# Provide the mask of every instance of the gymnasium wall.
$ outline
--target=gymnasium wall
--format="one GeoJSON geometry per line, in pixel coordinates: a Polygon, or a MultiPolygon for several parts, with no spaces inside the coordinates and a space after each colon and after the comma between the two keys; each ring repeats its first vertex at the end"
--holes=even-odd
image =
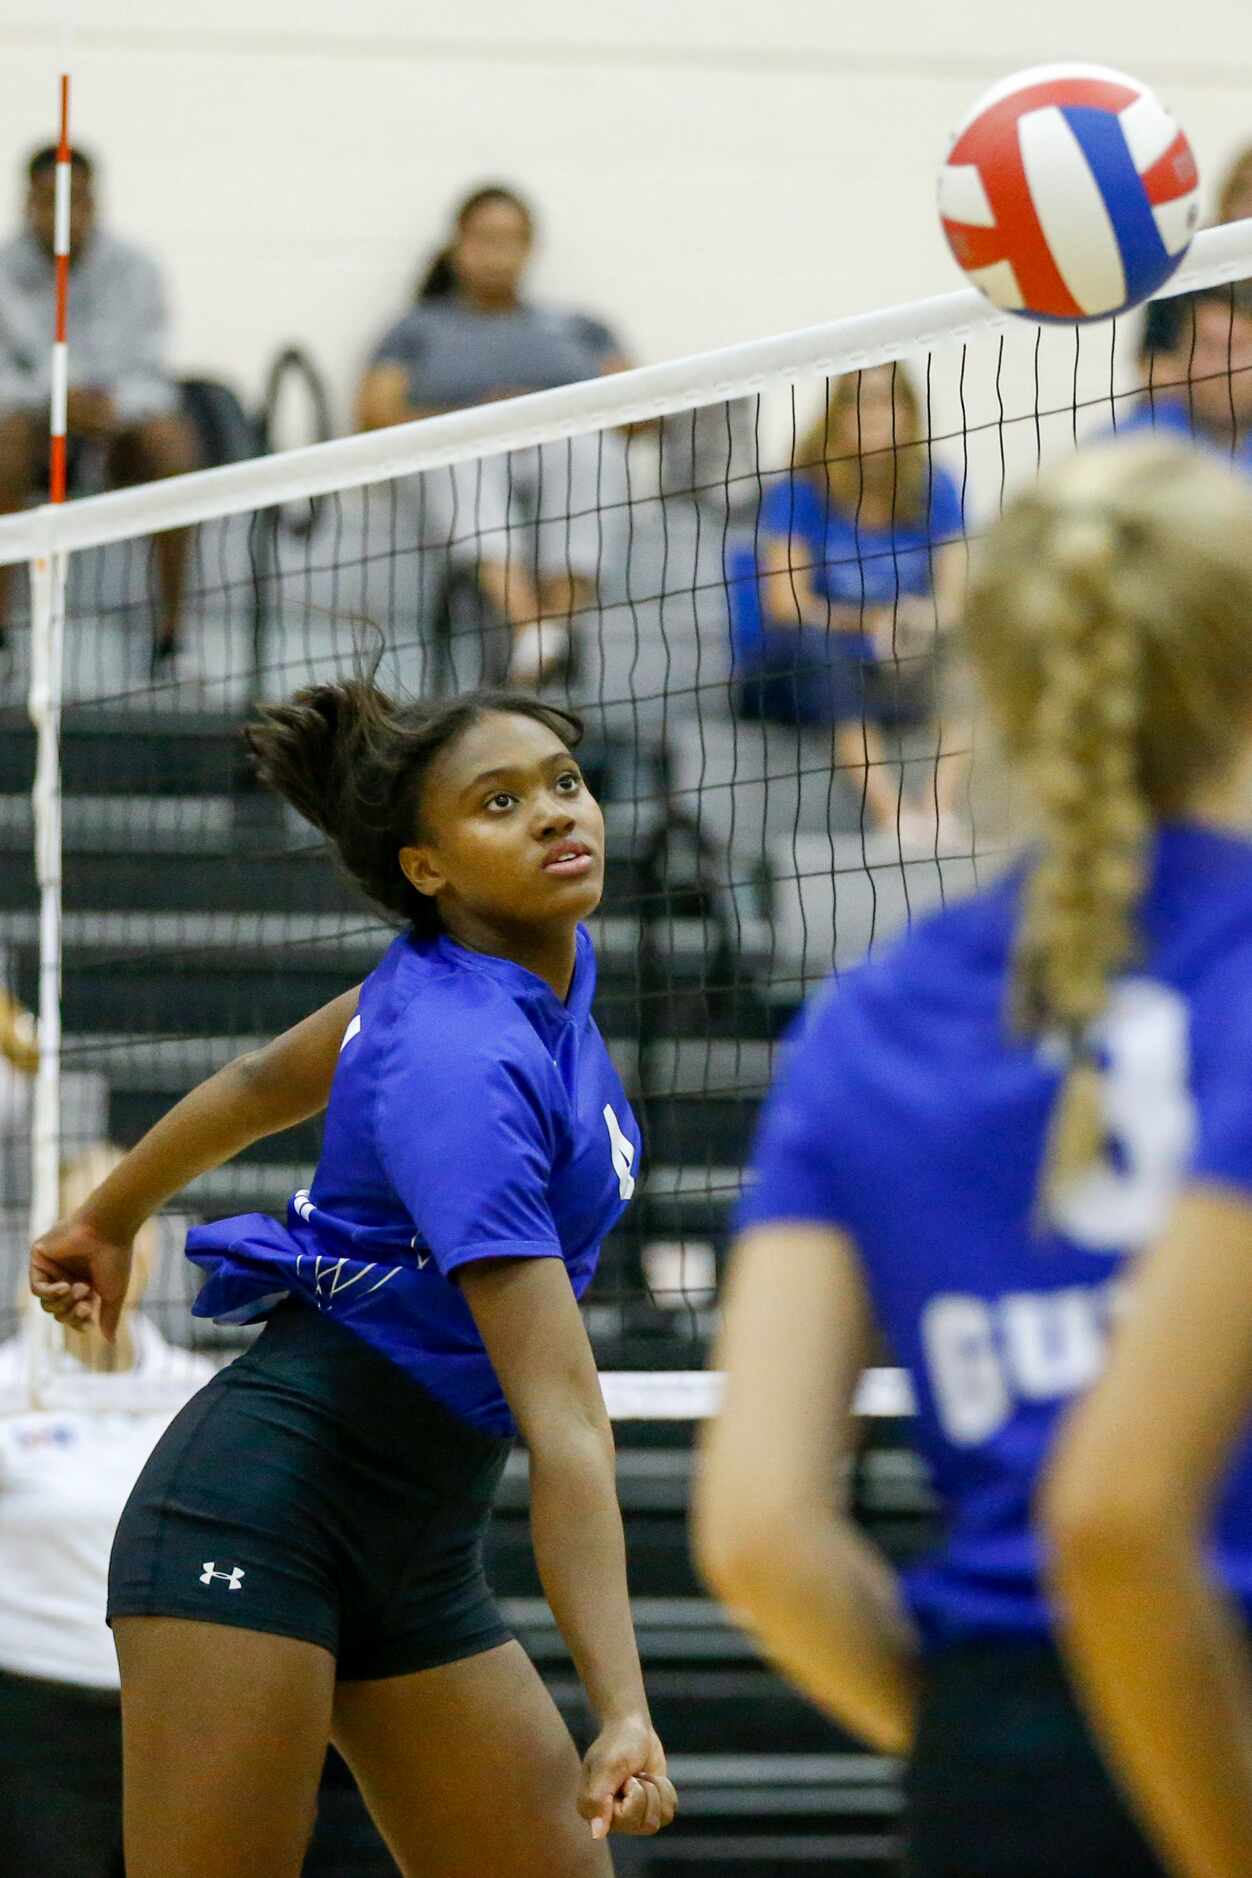
{"type": "MultiPolygon", "coordinates": [[[[1252,38],[1245,0],[1192,0],[1185,10],[1161,0],[1054,0],[1045,11],[991,0],[885,0],[853,6],[842,0],[637,0],[612,8],[592,0],[478,0],[455,9],[390,0],[81,0],[74,57],[76,133],[103,158],[114,223],[161,249],[176,289],[178,365],[222,373],[253,394],[278,341],[307,344],[331,380],[340,422],[365,345],[405,297],[418,257],[435,242],[448,201],[484,175],[512,179],[538,203],[545,235],[534,291],[605,311],[640,360],[652,360],[951,288],[959,283],[933,215],[933,177],[951,127],[987,82],[1028,62],[1075,56],[1121,65],[1154,82],[1188,128],[1208,178],[1252,131],[1252,38]]],[[[0,221],[17,202],[19,156],[54,130],[57,0],[9,0],[0,21],[0,221]]]]}

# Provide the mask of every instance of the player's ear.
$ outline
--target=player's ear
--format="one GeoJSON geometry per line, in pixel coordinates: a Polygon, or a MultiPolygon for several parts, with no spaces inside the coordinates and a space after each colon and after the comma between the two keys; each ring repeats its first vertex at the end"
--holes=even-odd
{"type": "Polygon", "coordinates": [[[402,871],[413,887],[419,892],[433,898],[446,883],[446,876],[437,864],[432,850],[425,846],[406,846],[399,851],[399,860],[402,871]]]}

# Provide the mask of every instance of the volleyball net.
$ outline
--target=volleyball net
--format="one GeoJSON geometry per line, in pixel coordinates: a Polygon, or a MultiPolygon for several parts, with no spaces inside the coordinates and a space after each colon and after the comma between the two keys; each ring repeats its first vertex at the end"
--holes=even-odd
{"type": "MultiPolygon", "coordinates": [[[[350,671],[364,649],[381,648],[379,683],[399,697],[518,682],[585,717],[584,767],[607,815],[608,887],[594,927],[601,967],[597,1015],[645,1131],[644,1174],[584,1307],[612,1409],[626,1419],[707,1414],[717,1398],[707,1361],[729,1228],[756,1112],[786,1027],[807,991],[994,869],[1025,833],[1024,813],[965,677],[959,653],[960,598],[969,545],[1010,494],[1085,438],[1180,413],[1240,442],[1252,416],[1252,223],[1203,233],[1143,340],[1143,317],[1086,328],[1026,326],[964,292],[739,347],[124,491],[95,494],[0,521],[0,567],[16,568],[0,710],[0,984],[42,1019],[39,1094],[20,1047],[0,1054],[0,1333],[28,1336],[36,1400],[67,1400],[83,1379],[52,1326],[20,1302],[30,1212],[48,1224],[63,1179],[80,1181],[218,1066],[354,984],[375,965],[392,934],[339,877],[319,836],[254,782],[239,729],[253,704],[350,671]],[[178,603],[178,657],[153,665],[151,647],[178,603]]],[[[272,1138],[181,1194],[155,1230],[145,1308],[172,1344],[227,1356],[240,1337],[189,1316],[195,1273],[180,1254],[187,1222],[255,1208],[280,1214],[317,1162],[318,1124],[272,1138]]],[[[884,1369],[866,1379],[867,1413],[907,1409],[903,1378],[884,1369]]]]}

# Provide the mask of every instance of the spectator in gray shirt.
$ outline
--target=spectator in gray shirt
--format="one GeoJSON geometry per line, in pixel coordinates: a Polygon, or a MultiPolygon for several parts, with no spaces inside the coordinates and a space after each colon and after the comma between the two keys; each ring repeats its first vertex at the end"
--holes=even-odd
{"type": "MultiPolygon", "coordinates": [[[[531,210],[514,191],[490,184],[472,192],[456,210],[451,238],[419,283],[416,305],[389,329],[377,347],[360,389],[358,411],[361,428],[370,429],[591,378],[625,368],[621,346],[607,325],[581,313],[533,305],[520,296],[535,233],[531,210]]],[[[608,453],[619,448],[612,434],[573,439],[430,473],[424,480],[425,531],[430,541],[444,545],[452,560],[473,563],[484,592],[513,629],[511,675],[518,683],[536,683],[566,665],[574,616],[594,601],[601,532],[597,512],[608,453]]]]}
{"type": "MultiPolygon", "coordinates": [[[[196,466],[196,445],[165,364],[167,317],[160,271],[150,256],[98,227],[92,163],[82,151],[74,151],[72,165],[67,434],[72,467],[86,449],[99,452],[110,483],[137,483],[180,473],[196,466]]],[[[54,242],[56,149],[48,146],[29,159],[25,230],[0,245],[0,514],[16,512],[47,482],[51,352],[55,312],[54,242]]],[[[169,660],[177,648],[188,539],[187,530],[173,530],[154,537],[160,595],[152,628],[154,669],[169,660]]],[[[0,637],[7,621],[7,571],[0,568],[0,637]]]]}

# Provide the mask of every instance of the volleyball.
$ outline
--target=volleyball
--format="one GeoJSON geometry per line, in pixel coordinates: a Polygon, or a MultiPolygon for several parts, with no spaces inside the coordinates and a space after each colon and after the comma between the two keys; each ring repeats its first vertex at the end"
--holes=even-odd
{"type": "Polygon", "coordinates": [[[1199,178],[1188,138],[1150,90],[1132,77],[1093,65],[1061,64],[1032,68],[1002,81],[981,98],[956,131],[939,179],[939,210],[947,242],[968,279],[998,307],[1039,322],[1083,322],[1123,312],[1155,294],[1181,262],[1197,226],[1199,178]]]}

